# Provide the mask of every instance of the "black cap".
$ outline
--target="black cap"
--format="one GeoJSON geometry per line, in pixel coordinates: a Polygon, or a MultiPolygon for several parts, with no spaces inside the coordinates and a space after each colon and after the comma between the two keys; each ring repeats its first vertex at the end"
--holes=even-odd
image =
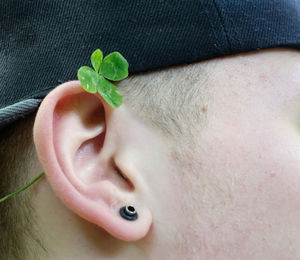
{"type": "Polygon", "coordinates": [[[300,48],[300,0],[156,0],[121,0],[90,0],[72,1],[50,0],[1,0],[0,5],[0,128],[34,111],[48,92],[60,84],[67,81],[77,79],[77,70],[84,65],[90,65],[90,54],[99,47],[105,55],[118,50],[129,62],[129,74],[153,70],[179,64],[187,64],[223,56],[255,50],[278,47],[300,48]]]}

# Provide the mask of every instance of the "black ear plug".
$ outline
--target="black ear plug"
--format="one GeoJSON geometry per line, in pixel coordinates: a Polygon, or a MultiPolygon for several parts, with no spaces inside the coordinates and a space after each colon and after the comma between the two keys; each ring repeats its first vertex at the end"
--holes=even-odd
{"type": "Polygon", "coordinates": [[[128,220],[136,220],[138,216],[138,215],[134,207],[130,205],[129,206],[123,207],[120,209],[120,215],[124,218],[128,220]]]}

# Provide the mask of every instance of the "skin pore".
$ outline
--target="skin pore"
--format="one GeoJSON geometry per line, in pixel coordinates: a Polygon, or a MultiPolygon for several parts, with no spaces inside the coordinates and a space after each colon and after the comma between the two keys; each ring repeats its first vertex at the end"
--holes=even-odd
{"type": "MultiPolygon", "coordinates": [[[[34,215],[48,253],[41,253],[41,259],[193,259],[300,259],[300,175],[300,51],[289,49],[273,49],[236,55],[212,60],[212,72],[205,82],[207,100],[198,112],[203,115],[190,126],[186,125],[172,134],[164,134],[142,117],[138,116],[138,111],[127,103],[113,112],[97,99],[77,92],[78,83],[73,82],[65,86],[65,90],[49,97],[43,108],[42,115],[53,112],[53,148],[63,170],[53,167],[54,158],[51,152],[47,153],[49,144],[41,139],[48,135],[40,132],[39,123],[35,125],[35,143],[39,156],[34,153],[32,172],[39,173],[47,168],[47,176],[32,187],[34,215]],[[99,178],[107,180],[114,186],[105,186],[101,182],[105,195],[99,193],[97,199],[105,204],[104,213],[116,218],[115,222],[105,222],[82,212],[80,198],[66,194],[72,192],[71,184],[89,200],[88,205],[94,205],[94,198],[84,187],[97,183],[99,178]],[[128,202],[132,203],[141,214],[137,223],[130,223],[129,229],[119,218],[117,210],[128,202]],[[69,186],[55,181],[54,176],[62,176],[70,181],[69,186]],[[128,180],[123,179],[112,167],[113,160],[128,180]],[[51,98],[59,101],[51,111],[51,98]],[[89,137],[75,136],[82,130],[89,137]],[[103,225],[106,231],[96,225],[97,220],[103,225]],[[73,140],[81,140],[75,148],[73,140]],[[82,107],[87,107],[86,112],[80,112],[82,107]]],[[[130,84],[129,78],[119,84],[121,92],[123,85],[130,84]]],[[[148,79],[155,78],[156,72],[148,74],[148,79]]],[[[134,79],[139,80],[139,74],[134,79]]]]}

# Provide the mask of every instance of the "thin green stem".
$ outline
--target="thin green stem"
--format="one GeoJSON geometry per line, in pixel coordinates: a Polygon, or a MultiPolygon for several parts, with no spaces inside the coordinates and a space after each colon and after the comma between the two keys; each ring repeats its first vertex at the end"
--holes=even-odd
{"type": "Polygon", "coordinates": [[[43,171],[40,175],[31,182],[24,187],[19,190],[8,195],[0,199],[0,203],[13,196],[25,190],[41,178],[45,173],[43,171]]]}

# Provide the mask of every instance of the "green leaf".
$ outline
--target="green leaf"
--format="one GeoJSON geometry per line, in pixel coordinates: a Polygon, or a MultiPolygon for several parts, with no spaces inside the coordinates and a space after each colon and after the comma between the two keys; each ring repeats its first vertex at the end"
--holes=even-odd
{"type": "Polygon", "coordinates": [[[82,86],[87,92],[92,93],[96,93],[97,91],[97,86],[99,83],[99,75],[91,68],[87,66],[82,66],[78,71],[77,75],[79,80],[80,80],[82,86]]]}
{"type": "Polygon", "coordinates": [[[100,74],[104,76],[106,78],[110,80],[117,81],[121,80],[127,77],[128,75],[128,68],[129,66],[127,60],[118,52],[112,52],[104,58],[102,64],[101,62],[100,70],[100,74]]]}
{"type": "Polygon", "coordinates": [[[103,54],[101,50],[100,49],[96,49],[98,50],[95,50],[91,56],[91,62],[94,69],[97,73],[99,73],[99,69],[103,58],[103,54]]]}
{"type": "Polygon", "coordinates": [[[113,107],[117,108],[118,107],[122,104],[122,96],[117,89],[115,85],[106,79],[101,75],[100,78],[100,84],[99,84],[97,89],[100,95],[105,99],[107,103],[113,107]]]}

